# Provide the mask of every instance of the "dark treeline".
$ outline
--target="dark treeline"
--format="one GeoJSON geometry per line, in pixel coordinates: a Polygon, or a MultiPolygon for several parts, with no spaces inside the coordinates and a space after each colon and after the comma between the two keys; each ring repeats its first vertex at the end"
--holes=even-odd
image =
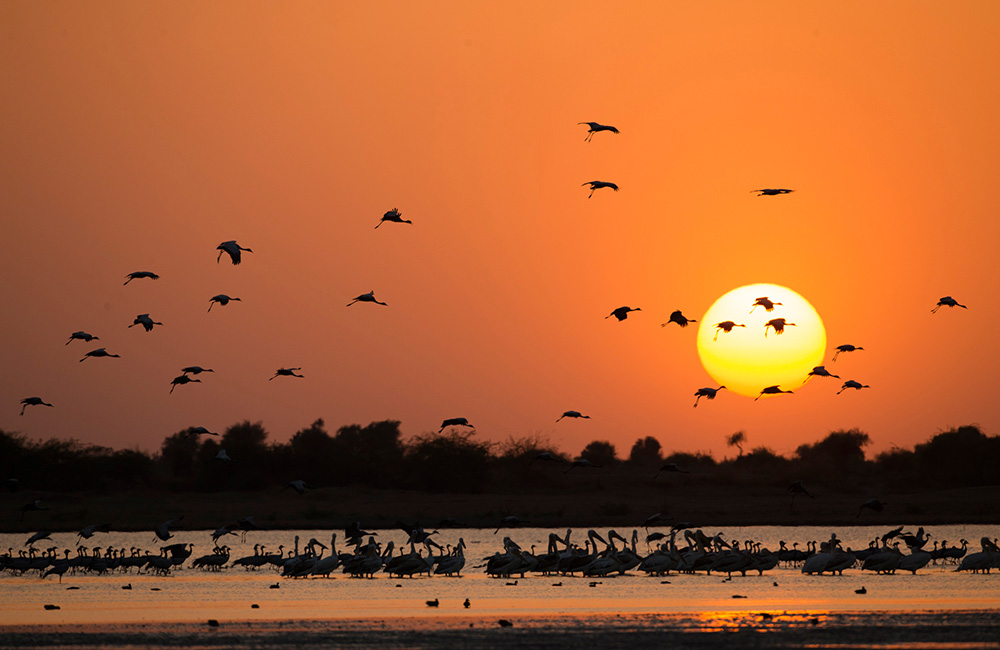
{"type": "Polygon", "coordinates": [[[895,448],[868,459],[865,452],[871,438],[861,430],[834,431],[818,442],[800,445],[791,458],[779,455],[764,447],[749,448],[747,436],[741,431],[725,438],[736,455],[720,461],[705,453],[665,452],[655,436],[639,437],[624,458],[611,442],[596,440],[585,446],[579,457],[601,468],[570,466],[571,459],[538,437],[512,438],[496,444],[480,440],[473,431],[454,428],[403,441],[397,420],[344,426],[331,435],[319,419],[284,443],[271,442],[262,423],[243,422],[231,426],[220,436],[200,435],[190,428],[167,437],[156,455],[136,450],[116,450],[69,440],[32,441],[22,434],[0,431],[0,479],[17,479],[23,489],[35,491],[118,490],[139,488],[209,492],[279,488],[294,480],[302,480],[311,488],[351,486],[453,493],[524,492],[540,489],[571,488],[578,476],[656,476],[658,469],[671,462],[692,481],[737,485],[743,482],[807,480],[810,484],[841,484],[857,479],[876,480],[887,487],[907,492],[907,486],[936,489],[1000,485],[1000,436],[987,436],[976,426],[965,426],[939,433],[911,450],[895,448]],[[536,458],[547,450],[557,461],[536,458]],[[231,461],[219,459],[222,449],[231,461]]]}

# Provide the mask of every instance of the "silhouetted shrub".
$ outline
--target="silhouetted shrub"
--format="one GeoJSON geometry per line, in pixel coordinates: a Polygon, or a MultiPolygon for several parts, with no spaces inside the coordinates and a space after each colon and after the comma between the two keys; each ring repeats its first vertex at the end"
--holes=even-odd
{"type": "Polygon", "coordinates": [[[614,445],[608,441],[592,441],[580,452],[580,458],[599,466],[606,467],[615,464],[618,460],[614,445]]]}
{"type": "Polygon", "coordinates": [[[938,484],[955,485],[988,485],[1000,484],[1000,437],[988,437],[977,426],[967,425],[935,435],[929,442],[916,445],[914,453],[919,473],[924,478],[938,484]]]}
{"type": "Polygon", "coordinates": [[[635,464],[652,466],[661,463],[662,459],[661,453],[662,447],[659,441],[650,435],[644,438],[637,439],[631,448],[628,461],[635,464]]]}
{"type": "Polygon", "coordinates": [[[433,433],[419,436],[408,446],[405,456],[406,472],[412,485],[417,488],[433,491],[450,491],[471,493],[480,492],[485,484],[490,456],[490,443],[474,440],[475,431],[459,431],[452,429],[445,433],[433,433]]]}
{"type": "Polygon", "coordinates": [[[800,445],[796,451],[797,458],[802,462],[804,470],[815,475],[826,476],[840,476],[861,471],[865,468],[864,447],[871,443],[869,435],[855,428],[847,431],[835,431],[819,442],[800,445]]]}

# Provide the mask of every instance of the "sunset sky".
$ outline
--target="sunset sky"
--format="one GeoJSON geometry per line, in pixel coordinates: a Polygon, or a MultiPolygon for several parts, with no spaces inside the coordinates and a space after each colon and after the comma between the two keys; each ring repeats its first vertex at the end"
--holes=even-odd
{"type": "Polygon", "coordinates": [[[3,224],[0,263],[0,428],[38,439],[61,437],[116,447],[158,448],[164,437],[192,425],[219,431],[243,419],[262,422],[277,442],[322,417],[331,431],[345,424],[397,418],[406,437],[436,430],[444,418],[467,417],[486,440],[541,434],[572,455],[594,439],[610,439],[624,456],[637,437],[653,435],[669,450],[728,453],[725,436],[744,429],[750,444],[786,454],[837,429],[858,427],[872,435],[874,451],[920,443],[939,431],[972,422],[1000,434],[994,372],[1000,367],[997,181],[1000,164],[1000,3],[992,2],[237,2],[51,2],[3,0],[0,4],[0,215],[3,224]],[[811,301],[827,328],[829,370],[872,387],[836,396],[840,381],[815,379],[794,393],[757,401],[727,392],[692,409],[696,389],[714,384],[697,359],[696,328],[660,327],[677,308],[695,320],[730,289],[762,281],[787,286],[811,301]],[[231,238],[251,249],[240,266],[216,262],[216,245],[231,238]],[[217,371],[168,395],[171,380],[192,363],[217,371]],[[621,134],[599,133],[587,144],[584,120],[616,125],[621,134]],[[149,333],[128,326],[139,312],[165,323],[149,333]],[[394,206],[413,224],[374,225],[394,206]],[[221,292],[243,299],[207,313],[210,297],[221,292]],[[31,407],[19,418],[20,399],[38,395],[56,407],[31,407]],[[643,308],[621,323],[604,317],[622,305],[643,308]],[[844,342],[866,348],[829,363],[834,347],[844,342]],[[300,367],[305,378],[268,379],[281,366],[300,367]],[[98,335],[100,342],[63,344],[77,329],[98,335]],[[945,294],[970,307],[929,312],[945,294]],[[371,289],[387,306],[346,303],[371,289]],[[78,360],[101,345],[123,358],[78,360]],[[141,269],[163,277],[124,284],[126,274],[141,269]],[[793,188],[788,196],[756,197],[757,188],[793,188]],[[618,183],[587,199],[591,179],[618,183]],[[570,408],[592,419],[554,421],[570,408]]]}

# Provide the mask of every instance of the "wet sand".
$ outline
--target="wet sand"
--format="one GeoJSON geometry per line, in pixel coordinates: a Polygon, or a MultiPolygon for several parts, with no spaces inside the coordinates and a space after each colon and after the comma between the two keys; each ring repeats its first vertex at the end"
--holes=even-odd
{"type": "Polygon", "coordinates": [[[496,618],[473,615],[462,617],[418,617],[399,619],[330,620],[232,622],[220,621],[216,628],[205,622],[194,623],[0,627],[0,648],[97,648],[101,647],[186,648],[408,648],[425,649],[479,648],[579,648],[585,644],[602,648],[802,648],[920,648],[930,650],[1000,649],[997,625],[1000,610],[934,612],[769,612],[767,616],[755,611],[687,614],[516,617],[510,627],[502,627],[496,618]]]}

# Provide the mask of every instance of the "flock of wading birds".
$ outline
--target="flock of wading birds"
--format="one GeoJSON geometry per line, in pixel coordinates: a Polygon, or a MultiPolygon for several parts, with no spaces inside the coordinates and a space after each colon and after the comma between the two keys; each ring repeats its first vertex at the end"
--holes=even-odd
{"type": "MultiPolygon", "coordinates": [[[[995,540],[981,538],[982,551],[968,553],[968,542],[963,539],[958,547],[934,541],[932,550],[926,550],[931,536],[921,527],[915,532],[895,528],[872,539],[864,550],[845,549],[835,533],[821,544],[810,540],[801,551],[798,541],[789,549],[783,539],[774,552],[753,539],[726,541],[720,533],[711,537],[685,523],[677,523],[666,532],[648,530],[663,522],[657,514],[644,522],[646,551],[639,550],[639,530],[634,528],[629,539],[610,529],[605,537],[591,528],[582,546],[571,541],[572,528],[561,535],[549,532],[546,552],[537,554],[534,544],[529,552],[505,535],[501,550],[480,559],[474,567],[495,578],[524,578],[527,574],[597,578],[625,575],[632,570],[652,576],[665,576],[671,573],[731,575],[755,572],[760,575],[779,566],[799,567],[804,574],[838,574],[855,567],[882,575],[908,571],[914,574],[931,563],[950,563],[959,571],[986,573],[1000,566],[1000,551],[995,540]],[[683,533],[683,545],[678,544],[678,533],[683,533]]],[[[26,543],[29,549],[14,555],[12,549],[0,557],[0,570],[19,575],[35,572],[41,577],[83,574],[144,574],[166,576],[190,560],[190,568],[208,571],[270,569],[287,578],[329,577],[336,571],[356,578],[372,578],[381,573],[390,577],[437,576],[460,576],[466,564],[464,537],[443,546],[432,539],[438,530],[428,532],[418,525],[398,524],[407,537],[397,548],[392,539],[383,544],[376,540],[378,532],[362,530],[357,521],[344,530],[349,552],[337,552],[337,533],[332,534],[329,547],[312,537],[300,551],[298,535],[287,553],[283,544],[272,554],[262,544],[254,544],[254,554],[232,559],[229,546],[218,542],[240,529],[244,542],[249,532],[259,530],[251,517],[212,532],[213,552],[192,559],[194,544],[176,543],[160,547],[158,555],[140,548],[87,548],[80,543],[108,530],[107,526],[88,526],[78,533],[76,551],[66,549],[60,554],[55,546],[36,554],[35,544],[51,537],[49,533],[36,533],[26,543]]],[[[169,541],[179,519],[159,524],[153,540],[169,541]]],[[[505,518],[495,532],[523,523],[515,518],[505,518]]]]}

